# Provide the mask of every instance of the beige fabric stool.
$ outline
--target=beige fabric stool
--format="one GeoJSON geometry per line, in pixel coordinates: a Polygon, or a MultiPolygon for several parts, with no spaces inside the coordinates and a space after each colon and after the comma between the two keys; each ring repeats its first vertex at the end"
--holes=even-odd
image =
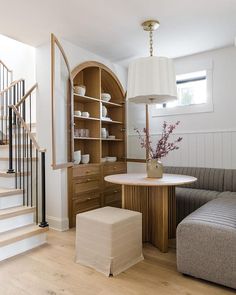
{"type": "Polygon", "coordinates": [[[142,250],[142,213],[111,207],[104,207],[98,209],[79,214],[76,216],[76,262],[93,268],[102,273],[108,276],[111,274],[116,275],[132,266],[143,259],[142,250]]]}

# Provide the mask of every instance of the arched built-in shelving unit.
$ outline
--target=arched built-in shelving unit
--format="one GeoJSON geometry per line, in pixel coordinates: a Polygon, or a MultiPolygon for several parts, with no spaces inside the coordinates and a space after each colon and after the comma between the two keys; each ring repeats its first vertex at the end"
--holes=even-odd
{"type": "Polygon", "coordinates": [[[73,136],[73,151],[81,150],[81,154],[90,154],[90,164],[78,164],[69,169],[68,177],[69,185],[69,208],[70,226],[75,226],[75,214],[107,205],[121,207],[121,187],[116,185],[107,184],[104,180],[104,176],[111,174],[122,173],[126,172],[127,168],[126,163],[126,147],[125,92],[119,80],[116,76],[109,68],[102,64],[94,61],[89,61],[78,65],[72,72],[73,85],[86,85],[86,92],[84,96],[74,93],[73,106],[74,111],[79,111],[89,112],[90,116],[87,118],[75,115],[72,117],[74,118],[73,135],[75,129],[89,129],[89,137],[83,137],[73,136]],[[109,134],[115,136],[115,139],[101,138],[101,128],[106,128],[109,134]],[[112,163],[108,162],[102,163],[101,159],[108,156],[113,157],[117,157],[117,162],[112,163]],[[100,98],[103,92],[111,94],[111,101],[105,102],[100,98]],[[103,119],[101,110],[103,105],[107,108],[108,116],[111,120],[103,119]]]}

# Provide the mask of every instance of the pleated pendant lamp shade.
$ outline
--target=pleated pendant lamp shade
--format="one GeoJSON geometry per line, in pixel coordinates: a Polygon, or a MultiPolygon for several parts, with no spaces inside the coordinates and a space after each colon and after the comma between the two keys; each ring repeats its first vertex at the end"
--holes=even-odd
{"type": "Polygon", "coordinates": [[[176,79],[173,60],[165,57],[150,56],[137,59],[131,62],[129,66],[128,73],[127,99],[131,102],[148,104],[157,103],[165,103],[177,99],[176,79]]]}

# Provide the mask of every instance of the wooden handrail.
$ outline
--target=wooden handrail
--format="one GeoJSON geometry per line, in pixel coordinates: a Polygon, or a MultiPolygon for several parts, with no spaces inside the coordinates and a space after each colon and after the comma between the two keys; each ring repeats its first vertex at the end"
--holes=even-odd
{"type": "Polygon", "coordinates": [[[17,118],[18,118],[22,125],[25,129],[35,148],[40,152],[46,152],[46,149],[40,148],[40,147],[37,141],[27,125],[24,120],[21,116],[16,107],[17,106],[11,105],[9,107],[10,109],[11,107],[14,112],[17,118]]]}
{"type": "Polygon", "coordinates": [[[36,82],[26,93],[21,99],[15,106],[17,109],[26,99],[33,91],[35,89],[39,86],[38,85],[36,82]]]}
{"type": "Polygon", "coordinates": [[[6,88],[4,90],[0,91],[0,96],[4,93],[6,92],[13,87],[18,83],[24,81],[24,80],[22,77],[21,79],[14,81],[6,88]]]}
{"type": "Polygon", "coordinates": [[[13,71],[8,68],[5,63],[1,60],[0,59],[0,64],[2,64],[7,70],[7,71],[12,73],[13,71]]]}

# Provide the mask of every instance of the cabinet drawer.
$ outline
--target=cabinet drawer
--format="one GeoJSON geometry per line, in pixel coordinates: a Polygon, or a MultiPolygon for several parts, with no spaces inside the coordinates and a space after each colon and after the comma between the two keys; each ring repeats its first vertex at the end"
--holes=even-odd
{"type": "Polygon", "coordinates": [[[107,175],[119,173],[126,173],[127,169],[127,167],[126,163],[118,162],[110,164],[105,164],[103,168],[104,175],[107,175]]]}
{"type": "Polygon", "coordinates": [[[94,165],[88,164],[90,165],[82,165],[74,166],[73,169],[73,178],[86,176],[93,175],[97,174],[100,175],[100,165],[94,165]]]}
{"type": "Polygon", "coordinates": [[[120,186],[118,186],[111,190],[104,192],[104,202],[105,206],[106,206],[112,203],[117,202],[121,202],[122,196],[122,191],[120,186]]]}
{"type": "Polygon", "coordinates": [[[73,195],[76,194],[77,194],[90,191],[93,190],[99,190],[101,185],[100,177],[101,176],[97,175],[92,176],[92,175],[88,177],[81,177],[73,181],[73,195]]]}
{"type": "Polygon", "coordinates": [[[97,198],[97,199],[101,197],[100,192],[101,191],[91,191],[93,192],[79,194],[75,194],[73,197],[73,199],[74,201],[83,202],[92,200],[97,198]]]}

